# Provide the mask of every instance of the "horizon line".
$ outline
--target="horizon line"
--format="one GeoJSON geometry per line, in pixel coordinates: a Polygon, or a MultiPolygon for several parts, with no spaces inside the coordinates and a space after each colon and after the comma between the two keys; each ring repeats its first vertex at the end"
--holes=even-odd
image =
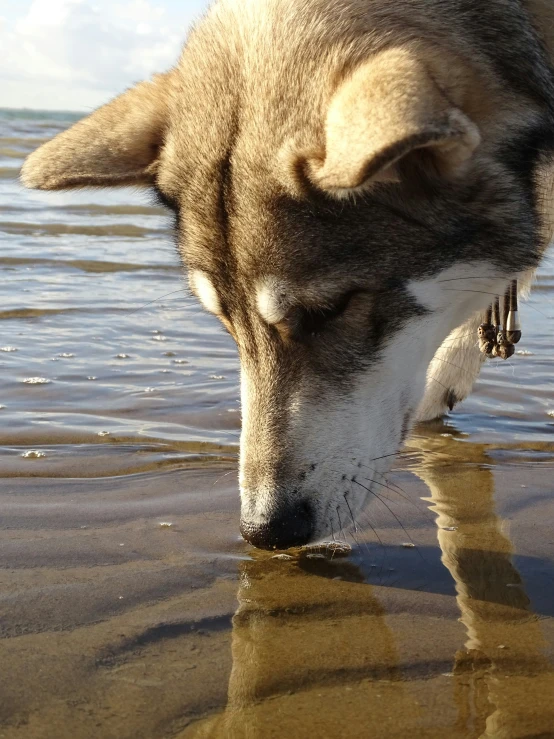
{"type": "Polygon", "coordinates": [[[0,110],[15,111],[49,112],[58,113],[70,113],[86,115],[97,108],[93,108],[89,111],[79,110],[64,108],[51,108],[23,106],[16,106],[18,107],[0,105],[0,110]]]}

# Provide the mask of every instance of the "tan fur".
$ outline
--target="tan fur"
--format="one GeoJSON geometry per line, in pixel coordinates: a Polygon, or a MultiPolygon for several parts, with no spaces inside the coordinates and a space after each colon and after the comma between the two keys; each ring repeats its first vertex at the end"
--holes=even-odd
{"type": "Polygon", "coordinates": [[[458,172],[480,143],[481,139],[478,129],[442,90],[450,88],[457,99],[463,101],[467,95],[460,74],[456,74],[460,66],[451,58],[442,61],[447,71],[428,69],[423,61],[426,51],[392,48],[381,52],[365,64],[356,69],[352,76],[341,84],[329,107],[326,123],[326,155],[322,164],[311,163],[312,177],[319,187],[329,190],[358,188],[365,183],[400,179],[392,170],[395,163],[415,150],[426,148],[436,154],[436,164],[446,175],[458,172]],[[434,80],[441,79],[441,86],[434,80]]]}
{"type": "MultiPolygon", "coordinates": [[[[315,12],[311,32],[319,35],[318,46],[330,45],[324,56],[300,62],[312,75],[310,94],[316,108],[326,110],[327,123],[303,120],[302,110],[292,110],[295,137],[282,141],[288,152],[285,169],[297,177],[299,160],[309,151],[318,153],[319,160],[308,157],[308,170],[321,187],[337,191],[362,185],[365,175],[386,180],[397,177],[387,167],[417,148],[430,147],[437,151],[437,160],[447,172],[457,169],[473,152],[482,138],[493,147],[499,127],[532,115],[532,106],[507,93],[494,70],[454,27],[445,31],[440,14],[430,15],[420,5],[410,7],[409,25],[402,2],[384,9],[376,8],[371,16],[371,32],[365,42],[349,49],[349,39],[364,21],[362,0],[349,4],[333,0],[338,12],[329,14],[329,21],[340,20],[336,28],[325,25],[326,16],[315,12]],[[426,27],[426,45],[415,42],[411,27],[426,27]],[[370,55],[370,62],[359,63],[370,55]]],[[[140,84],[93,113],[31,155],[21,171],[23,185],[40,189],[62,189],[87,186],[150,185],[157,174],[167,181],[167,188],[178,189],[167,177],[180,151],[179,139],[190,132],[176,124],[181,96],[192,93],[186,49],[180,64],[174,71],[140,84]],[[166,171],[158,172],[160,153],[165,153],[166,171]]],[[[261,59],[254,54],[257,36],[272,38],[276,17],[291,16],[289,45],[300,45],[301,39],[295,38],[291,6],[305,6],[306,15],[324,1],[271,0],[264,2],[223,0],[215,5],[207,18],[213,25],[205,54],[228,52],[230,65],[241,56],[245,74],[256,71],[257,83],[274,78],[274,71],[260,69],[261,59]]],[[[528,0],[549,47],[554,44],[554,13],[550,0],[528,0]]],[[[267,148],[267,132],[254,115],[250,124],[249,147],[253,155],[267,148]]],[[[276,90],[258,89],[255,93],[270,102],[276,90]]],[[[284,82],[295,70],[283,68],[284,82]]],[[[279,170],[278,156],[271,164],[279,170]]]]}
{"type": "Polygon", "coordinates": [[[165,74],[156,75],[151,81],[143,82],[118,97],[91,115],[83,119],[29,156],[21,170],[21,180],[26,187],[48,190],[53,190],[92,186],[151,185],[154,179],[159,152],[163,144],[172,93],[172,72],[165,74]]]}
{"type": "MultiPolygon", "coordinates": [[[[325,17],[314,14],[312,33],[319,33],[319,46],[329,43],[327,55],[301,61],[312,75],[310,92],[315,106],[327,109],[327,148],[323,123],[302,121],[302,110],[291,112],[299,124],[293,127],[304,134],[295,157],[305,154],[304,147],[321,152],[322,161],[311,163],[316,179],[324,187],[359,186],[364,172],[380,171],[415,148],[430,146],[440,150],[448,171],[464,161],[476,149],[480,135],[494,142],[497,126],[532,114],[532,107],[506,92],[492,68],[455,28],[451,28],[446,49],[441,18],[429,16],[421,6],[411,7],[408,26],[404,7],[399,3],[384,10],[377,8],[372,16],[371,35],[359,48],[345,48],[363,17],[346,3],[337,13],[342,22],[335,28],[325,26],[325,17]],[[414,42],[411,27],[425,26],[427,44],[423,47],[414,42]],[[366,77],[368,82],[365,97],[357,94],[366,77]],[[375,55],[368,64],[358,64],[368,55],[375,55]],[[351,68],[357,68],[352,78],[344,74],[351,68]],[[363,121],[372,127],[357,132],[363,121]],[[343,185],[338,161],[344,169],[343,185]]],[[[179,66],[171,72],[140,84],[94,112],[30,156],[20,173],[24,186],[42,189],[66,189],[71,187],[152,184],[163,144],[178,154],[180,137],[188,132],[175,127],[180,95],[190,93],[191,83],[181,75],[189,73],[186,51],[179,66]]],[[[241,3],[225,0],[215,4],[208,19],[212,24],[209,54],[227,48],[232,65],[233,55],[242,56],[246,74],[257,65],[258,84],[265,77],[258,58],[253,58],[256,35],[272,37],[272,19],[287,13],[294,0],[248,1],[241,3]]],[[[546,44],[554,34],[554,11],[549,0],[530,0],[530,7],[537,15],[537,24],[546,26],[546,44]]],[[[253,152],[267,147],[267,132],[253,118],[249,145],[253,152]]],[[[291,12],[290,46],[301,44],[295,36],[291,12]]],[[[322,2],[304,2],[307,13],[322,2]]],[[[271,101],[271,90],[257,90],[271,101]]],[[[282,69],[284,76],[295,74],[293,69],[282,69]]],[[[366,6],[361,0],[353,8],[366,6]]]]}
{"type": "MultiPolygon", "coordinates": [[[[545,49],[554,49],[552,3],[545,0],[265,0],[218,0],[191,34],[175,69],[125,93],[30,155],[21,173],[25,185],[45,189],[131,184],[151,186],[177,216],[180,252],[189,270],[203,273],[204,301],[215,310],[238,344],[242,373],[241,495],[245,538],[260,546],[291,546],[342,527],[346,492],[342,483],[353,481],[352,459],[362,466],[368,458],[389,459],[417,416],[439,415],[468,392],[482,362],[457,326],[473,326],[490,300],[482,285],[503,293],[507,282],[536,267],[553,232],[554,73],[545,49]],[[262,308],[282,304],[290,307],[274,326],[256,300],[267,279],[287,287],[283,300],[262,292],[262,308]],[[450,338],[462,342],[445,361],[440,348],[450,338]],[[466,354],[468,359],[457,377],[451,371],[466,354]],[[435,355],[431,376],[425,393],[425,373],[435,355]]],[[[349,499],[355,510],[367,496],[360,490],[349,499]]]]}

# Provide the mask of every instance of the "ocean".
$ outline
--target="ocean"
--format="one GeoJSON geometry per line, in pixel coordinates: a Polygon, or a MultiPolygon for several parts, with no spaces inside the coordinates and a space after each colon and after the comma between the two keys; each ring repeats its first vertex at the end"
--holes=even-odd
{"type": "Polygon", "coordinates": [[[523,339],[512,361],[487,363],[473,395],[443,421],[416,429],[394,471],[356,529],[345,535],[353,549],[349,557],[299,553],[279,558],[250,549],[239,536],[236,466],[240,428],[238,360],[233,341],[188,293],[167,216],[145,192],[130,190],[54,194],[25,191],[17,181],[23,157],[80,117],[77,113],[0,110],[0,675],[0,738],[173,737],[370,736],[546,736],[553,728],[554,586],[554,251],[546,256],[530,298],[522,307],[523,339]],[[360,727],[378,727],[378,733],[360,733],[360,727]]]}

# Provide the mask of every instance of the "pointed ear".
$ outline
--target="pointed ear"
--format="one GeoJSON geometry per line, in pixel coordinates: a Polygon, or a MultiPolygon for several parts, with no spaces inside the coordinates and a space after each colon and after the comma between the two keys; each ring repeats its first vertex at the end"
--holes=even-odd
{"type": "Polygon", "coordinates": [[[447,98],[424,63],[414,54],[402,49],[392,49],[381,53],[360,67],[339,87],[330,104],[325,127],[325,153],[323,158],[308,160],[308,175],[318,187],[340,195],[342,191],[354,190],[374,182],[399,181],[399,172],[396,166],[404,157],[418,150],[426,150],[439,174],[448,177],[459,173],[480,143],[480,134],[476,125],[447,98]]]}
{"type": "Polygon", "coordinates": [[[173,72],[155,76],[151,81],[142,82],[80,121],[42,146],[27,158],[21,172],[21,181],[27,187],[45,190],[55,190],[85,187],[99,187],[152,184],[167,125],[169,104],[173,89],[173,72]]]}

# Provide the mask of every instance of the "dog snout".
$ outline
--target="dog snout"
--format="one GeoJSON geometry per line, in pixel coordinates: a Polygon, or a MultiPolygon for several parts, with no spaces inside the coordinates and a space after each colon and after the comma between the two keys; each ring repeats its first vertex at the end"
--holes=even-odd
{"type": "Polygon", "coordinates": [[[241,519],[240,531],[245,540],[254,546],[263,550],[287,549],[309,543],[313,535],[315,527],[315,516],[311,505],[305,499],[284,504],[265,517],[263,521],[253,521],[245,518],[241,519]]]}

